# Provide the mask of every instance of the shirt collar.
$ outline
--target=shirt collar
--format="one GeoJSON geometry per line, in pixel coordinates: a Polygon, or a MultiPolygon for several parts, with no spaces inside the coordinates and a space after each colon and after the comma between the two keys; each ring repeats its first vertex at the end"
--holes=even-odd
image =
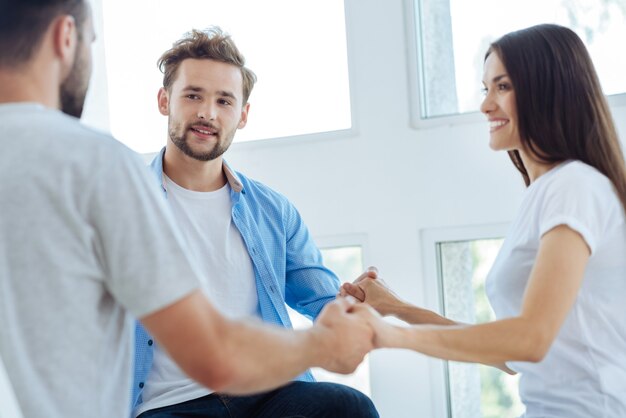
{"type": "MultiPolygon", "coordinates": [[[[166,147],[163,147],[159,153],[153,160],[150,165],[150,166],[156,177],[158,181],[160,181],[162,189],[167,192],[166,185],[163,170],[163,161],[165,153],[166,147]]],[[[238,193],[243,191],[244,187],[237,174],[234,170],[233,171],[225,160],[223,162],[223,170],[229,184],[229,185],[233,191],[238,193]]]]}

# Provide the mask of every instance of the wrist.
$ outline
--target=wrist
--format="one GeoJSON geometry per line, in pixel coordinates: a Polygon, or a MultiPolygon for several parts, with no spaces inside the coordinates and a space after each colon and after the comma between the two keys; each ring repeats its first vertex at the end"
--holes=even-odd
{"type": "Polygon", "coordinates": [[[383,334],[379,335],[377,341],[377,348],[404,348],[403,346],[406,336],[405,338],[406,327],[394,325],[389,324],[385,330],[383,334]]]}
{"type": "Polygon", "coordinates": [[[393,316],[400,319],[403,319],[404,313],[410,310],[411,305],[403,301],[398,299],[393,302],[394,303],[389,303],[382,305],[379,311],[381,315],[386,316],[393,316]]]}
{"type": "Polygon", "coordinates": [[[329,343],[329,337],[321,325],[315,325],[304,331],[294,331],[302,334],[302,338],[301,348],[305,355],[307,363],[307,367],[323,367],[328,363],[329,343]]]}

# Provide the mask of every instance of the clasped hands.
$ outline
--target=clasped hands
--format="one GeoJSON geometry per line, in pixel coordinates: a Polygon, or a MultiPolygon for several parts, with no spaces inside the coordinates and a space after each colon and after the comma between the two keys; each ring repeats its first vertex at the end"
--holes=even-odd
{"type": "Polygon", "coordinates": [[[328,355],[320,366],[332,371],[343,373],[350,373],[360,364],[366,354],[374,348],[392,347],[399,336],[401,329],[390,324],[383,320],[381,316],[394,314],[394,309],[403,303],[386,285],[384,281],[378,277],[378,270],[374,267],[370,267],[352,283],[344,283],[340,289],[336,300],[328,304],[320,314],[315,324],[323,334],[327,344],[325,351],[328,355]]]}

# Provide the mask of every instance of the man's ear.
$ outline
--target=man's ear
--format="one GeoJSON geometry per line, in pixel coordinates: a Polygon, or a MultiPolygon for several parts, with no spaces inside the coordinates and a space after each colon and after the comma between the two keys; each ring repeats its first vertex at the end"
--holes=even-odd
{"type": "Polygon", "coordinates": [[[52,22],[51,27],[52,44],[53,44],[55,54],[61,61],[68,72],[72,69],[77,52],[78,44],[78,29],[77,29],[74,17],[69,15],[61,15],[52,22]]]}
{"type": "Polygon", "coordinates": [[[242,108],[240,120],[238,125],[238,129],[241,129],[245,127],[247,123],[248,114],[250,105],[249,103],[246,103],[242,108]]]}
{"type": "Polygon", "coordinates": [[[169,95],[166,89],[162,87],[159,89],[158,96],[158,105],[159,111],[162,115],[167,116],[169,115],[169,95]]]}

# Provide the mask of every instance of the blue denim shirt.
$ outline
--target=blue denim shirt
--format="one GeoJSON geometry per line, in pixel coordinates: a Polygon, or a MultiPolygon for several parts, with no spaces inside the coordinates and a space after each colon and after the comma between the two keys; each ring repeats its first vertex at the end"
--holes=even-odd
{"type": "MultiPolygon", "coordinates": [[[[322,257],[295,207],[283,196],[264,185],[235,172],[224,161],[224,171],[231,189],[232,219],[243,239],[253,264],[261,319],[288,328],[292,327],[285,304],[309,318],[315,318],[326,304],[335,298],[340,284],[336,275],[322,264],[322,257]]],[[[141,325],[137,322],[135,340],[136,350],[132,402],[135,407],[141,402],[141,390],[152,366],[154,342],[141,325]]],[[[167,192],[163,179],[163,160],[165,149],[164,147],[151,163],[151,167],[166,196],[167,192]]],[[[314,381],[312,374],[308,371],[296,378],[303,381],[314,381]]]]}

